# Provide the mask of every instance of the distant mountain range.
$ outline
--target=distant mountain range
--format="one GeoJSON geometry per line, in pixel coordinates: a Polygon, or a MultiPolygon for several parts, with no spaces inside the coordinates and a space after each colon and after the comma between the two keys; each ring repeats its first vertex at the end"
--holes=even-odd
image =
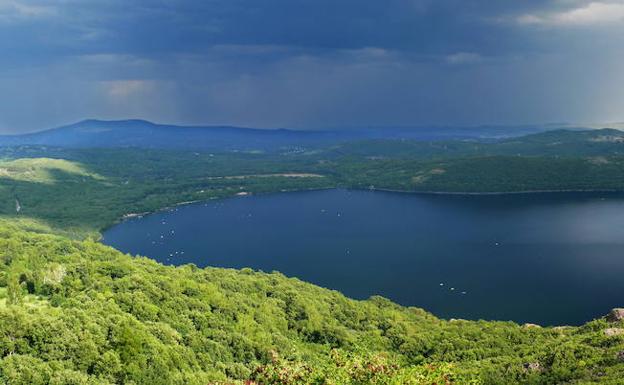
{"type": "Polygon", "coordinates": [[[548,127],[529,126],[501,127],[487,126],[479,127],[387,128],[376,128],[312,131],[281,129],[259,129],[224,126],[193,127],[185,126],[163,125],[141,120],[104,121],[100,120],[86,120],[75,124],[28,134],[0,136],[0,146],[36,145],[81,148],[92,147],[134,147],[141,148],[235,150],[243,151],[260,150],[267,151],[292,147],[313,147],[355,140],[378,139],[444,140],[459,139],[495,139],[518,136],[546,131],[548,127]]]}

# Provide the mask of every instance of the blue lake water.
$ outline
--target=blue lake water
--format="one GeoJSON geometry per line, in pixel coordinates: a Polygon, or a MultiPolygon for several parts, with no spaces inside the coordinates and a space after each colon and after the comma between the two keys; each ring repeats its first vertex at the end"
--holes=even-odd
{"type": "Polygon", "coordinates": [[[378,294],[404,305],[421,307],[443,318],[490,319],[538,323],[546,325],[578,324],[606,314],[611,308],[624,306],[624,195],[583,193],[473,196],[424,195],[363,191],[325,190],[233,198],[190,205],[125,221],[104,233],[104,242],[125,252],[149,256],[165,264],[186,264],[277,271],[329,288],[338,290],[351,297],[361,299],[378,294]]]}

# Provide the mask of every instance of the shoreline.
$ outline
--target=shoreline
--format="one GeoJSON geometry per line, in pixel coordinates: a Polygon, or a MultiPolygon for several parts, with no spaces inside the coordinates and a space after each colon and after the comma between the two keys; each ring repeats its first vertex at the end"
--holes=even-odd
{"type": "Polygon", "coordinates": [[[409,194],[441,195],[464,195],[468,196],[506,195],[551,194],[564,193],[624,193],[624,190],[610,189],[576,189],[554,190],[530,190],[508,191],[500,191],[470,192],[438,191],[432,190],[416,191],[400,190],[380,188],[348,188],[351,190],[362,190],[387,192],[409,194]]]}
{"type": "MultiPolygon", "coordinates": [[[[176,207],[199,203],[204,204],[213,201],[217,202],[226,199],[243,198],[255,195],[266,195],[280,193],[299,193],[330,190],[383,192],[392,193],[434,195],[458,195],[473,196],[535,194],[598,193],[624,193],[622,190],[583,190],[579,189],[559,190],[533,190],[506,192],[455,192],[433,191],[413,191],[372,188],[327,187],[323,188],[296,189],[290,190],[284,189],[280,190],[254,193],[249,192],[245,195],[234,194],[222,197],[214,197],[204,200],[185,201],[156,210],[150,212],[125,214],[120,220],[106,229],[108,229],[127,220],[170,210],[175,209],[176,207]]],[[[543,328],[559,331],[569,328],[575,328],[602,317],[598,316],[579,324],[573,323],[559,323],[555,324],[543,323],[535,323],[505,319],[461,318],[444,318],[417,305],[400,304],[394,300],[388,299],[392,302],[407,309],[413,308],[426,311],[443,322],[478,322],[482,321],[491,322],[511,322],[523,329],[536,328],[543,328]]],[[[324,286],[312,281],[303,281],[309,284],[340,293],[346,296],[341,290],[324,286]]],[[[200,268],[219,269],[226,269],[240,272],[242,268],[226,267],[220,267],[208,265],[200,268]]],[[[302,279],[296,275],[288,275],[278,270],[284,277],[295,279],[302,279]]],[[[367,301],[376,294],[368,298],[347,297],[358,301],[367,301]]],[[[164,266],[166,264],[150,256],[143,256],[164,266]]],[[[172,265],[177,268],[188,264],[172,265]]],[[[103,229],[99,241],[103,242],[103,229]]],[[[263,271],[256,268],[251,268],[255,271],[263,271]]]]}
{"type": "Polygon", "coordinates": [[[498,192],[494,191],[490,192],[464,192],[442,191],[434,191],[430,190],[424,191],[417,191],[401,190],[381,188],[358,188],[334,186],[334,187],[271,191],[258,193],[248,192],[244,195],[235,194],[222,197],[213,197],[203,200],[185,201],[150,211],[138,213],[128,213],[119,218],[113,223],[100,230],[100,234],[117,225],[125,221],[170,210],[179,207],[198,203],[202,203],[227,199],[248,197],[256,195],[264,195],[280,193],[289,193],[332,190],[370,191],[420,195],[444,195],[467,196],[488,196],[511,195],[547,194],[584,193],[624,193],[624,190],[608,189],[577,189],[555,190],[529,190],[498,192]]]}
{"type": "Polygon", "coordinates": [[[191,201],[186,201],[166,206],[155,210],[138,213],[127,213],[115,220],[115,222],[99,230],[100,236],[99,242],[103,237],[103,233],[109,229],[128,220],[129,220],[163,212],[177,208],[181,206],[185,206],[193,204],[209,202],[235,198],[244,198],[256,195],[263,195],[281,193],[316,191],[320,191],[338,189],[338,187],[328,187],[324,188],[314,188],[290,190],[282,189],[284,190],[256,193],[242,191],[246,194],[242,195],[240,191],[235,194],[222,197],[211,197],[207,199],[202,199],[191,201]]]}

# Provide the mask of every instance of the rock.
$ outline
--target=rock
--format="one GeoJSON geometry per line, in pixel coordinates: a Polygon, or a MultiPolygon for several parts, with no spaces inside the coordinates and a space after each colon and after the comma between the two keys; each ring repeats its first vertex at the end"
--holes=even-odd
{"type": "Polygon", "coordinates": [[[615,322],[624,321],[624,308],[615,308],[610,311],[606,318],[608,322],[615,322]]]}
{"type": "Polygon", "coordinates": [[[526,323],[522,326],[525,328],[541,328],[541,326],[536,324],[528,323],[526,323]]]}
{"type": "Polygon", "coordinates": [[[620,328],[609,328],[604,330],[604,334],[608,337],[623,335],[624,333],[624,329],[620,328]]]}
{"type": "Polygon", "coordinates": [[[526,363],[522,366],[524,366],[524,370],[528,372],[538,372],[543,370],[540,363],[538,362],[533,362],[529,363],[526,363]]]}
{"type": "Polygon", "coordinates": [[[624,351],[618,351],[620,352],[616,353],[616,359],[621,362],[624,362],[624,351]]]}

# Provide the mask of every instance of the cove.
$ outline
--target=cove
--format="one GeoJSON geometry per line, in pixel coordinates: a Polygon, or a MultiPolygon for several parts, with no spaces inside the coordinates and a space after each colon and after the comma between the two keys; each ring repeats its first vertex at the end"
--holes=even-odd
{"type": "Polygon", "coordinates": [[[613,307],[624,306],[624,195],[612,193],[566,193],[487,195],[478,196],[405,194],[375,191],[324,190],[240,197],[189,205],[124,221],[104,233],[103,242],[124,252],[149,256],[162,263],[178,265],[192,263],[202,267],[208,266],[278,271],[324,287],[338,290],[350,297],[360,299],[381,295],[403,305],[420,307],[442,318],[509,320],[547,325],[577,325],[605,314],[613,307]]]}

